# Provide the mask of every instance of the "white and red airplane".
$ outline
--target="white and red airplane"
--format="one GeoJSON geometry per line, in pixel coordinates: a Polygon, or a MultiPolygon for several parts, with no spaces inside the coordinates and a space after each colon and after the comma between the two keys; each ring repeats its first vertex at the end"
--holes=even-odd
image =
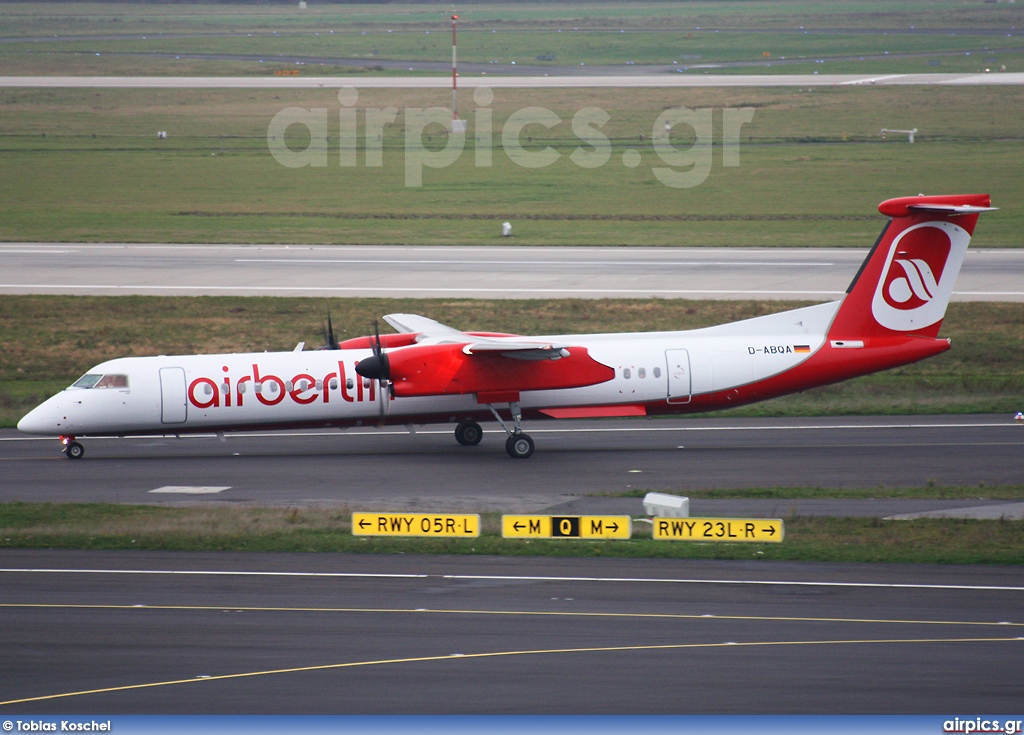
{"type": "Polygon", "coordinates": [[[991,210],[989,195],[905,197],[882,202],[879,212],[891,218],[842,300],[707,328],[684,331],[543,336],[536,337],[460,331],[420,315],[395,314],[383,317],[399,334],[357,338],[337,344],[330,333],[328,349],[273,353],[132,357],[106,361],[23,417],[17,429],[28,434],[59,435],[68,458],[81,458],[85,450],[75,437],[243,431],[275,428],[340,427],[381,424],[454,423],[457,442],[476,446],[483,436],[479,421],[494,418],[507,433],[506,450],[514,459],[531,457],[535,442],[520,429],[521,418],[626,417],[698,412],[738,406],[911,363],[947,350],[950,342],[937,336],[979,214],[991,210]]]}

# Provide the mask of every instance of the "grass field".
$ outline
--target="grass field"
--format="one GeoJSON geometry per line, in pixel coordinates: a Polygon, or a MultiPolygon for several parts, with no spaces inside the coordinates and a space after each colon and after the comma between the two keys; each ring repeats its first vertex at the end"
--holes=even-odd
{"type": "MultiPolygon", "coordinates": [[[[777,63],[802,57],[819,63],[813,70],[840,71],[931,71],[980,71],[987,66],[1017,71],[1024,67],[1024,49],[1015,32],[1024,25],[1024,11],[1012,3],[967,5],[949,0],[890,3],[871,2],[834,3],[808,0],[773,2],[627,2],[471,3],[459,5],[462,62],[577,65],[658,64],[761,63],[767,53],[775,65],[752,67],[757,74],[786,70],[777,63]]],[[[0,24],[7,38],[31,38],[32,44],[0,44],[2,65],[11,74],[53,73],[148,74],[261,74],[277,56],[294,56],[444,62],[448,59],[450,4],[312,4],[304,11],[289,5],[170,5],[5,3],[0,6],[0,24]],[[190,53],[257,57],[250,60],[197,65],[183,56],[190,53]]],[[[345,73],[331,62],[315,73],[345,73]]]]}
{"type": "MultiPolygon", "coordinates": [[[[844,63],[856,71],[862,57],[890,56],[917,71],[936,71],[928,62],[946,59],[945,70],[980,71],[987,66],[1008,64],[1007,71],[1019,71],[1024,39],[1011,34],[978,36],[948,33],[892,36],[860,33],[744,32],[632,30],[628,32],[598,31],[520,31],[492,33],[464,29],[459,42],[459,61],[478,64],[558,66],[644,64],[678,64],[682,69],[716,63],[755,62],[754,70],[763,73],[775,68],[760,64],[804,58],[818,63],[818,71],[837,71],[833,64],[844,63]]],[[[139,59],[158,56],[167,73],[173,72],[177,55],[201,54],[207,56],[258,57],[247,64],[255,74],[279,57],[382,60],[401,60],[411,63],[451,61],[451,38],[442,19],[433,32],[328,32],[182,37],[151,36],[119,40],[102,39],[67,41],[33,41],[31,59],[27,52],[16,54],[23,64],[40,63],[39,56],[54,54],[72,65],[87,61],[99,72],[122,73],[139,59]]],[[[303,73],[334,73],[333,63],[315,63],[303,73]]]]}
{"type": "MultiPolygon", "coordinates": [[[[632,540],[601,542],[558,540],[508,540],[500,538],[500,517],[496,514],[481,514],[482,533],[478,539],[399,539],[356,537],[351,534],[350,514],[343,508],[166,507],[94,504],[0,504],[0,548],[144,549],[148,550],[370,553],[402,553],[659,558],[1021,565],[1024,561],[1024,524],[1018,522],[929,519],[908,521],[850,518],[784,518],[786,539],[782,544],[727,544],[653,541],[648,526],[636,522],[632,540]]],[[[977,490],[962,490],[968,498],[977,490]]]]}
{"type": "MultiPolygon", "coordinates": [[[[292,349],[299,340],[315,346],[323,342],[321,323],[329,309],[340,338],[367,334],[373,320],[386,313],[417,312],[462,329],[534,334],[685,329],[738,320],[798,306],[796,302],[648,300],[447,300],[252,298],[0,296],[0,406],[0,426],[13,426],[21,415],[48,396],[66,387],[95,363],[122,356],[292,349]]],[[[941,335],[952,338],[954,349],[922,363],[722,413],[735,416],[951,413],[995,412],[1012,416],[1021,406],[1024,377],[1024,304],[955,303],[950,305],[941,335]]]]}
{"type": "MultiPolygon", "coordinates": [[[[406,186],[406,109],[450,104],[447,91],[360,90],[357,134],[341,136],[335,90],[101,90],[9,89],[0,91],[0,239],[18,241],[122,241],[395,244],[510,244],[499,237],[501,220],[515,223],[513,245],[869,246],[883,224],[874,207],[885,198],[913,193],[989,191],[1000,210],[979,228],[975,247],[1019,247],[1024,226],[1024,118],[1021,88],[856,88],[762,90],[498,90],[490,106],[491,124],[478,126],[468,91],[463,114],[471,124],[466,148],[450,167],[424,169],[422,187],[406,186]],[[687,165],[667,166],[651,142],[665,133],[654,123],[666,108],[712,109],[713,146],[694,154],[710,156],[709,176],[693,188],[670,188],[656,179],[656,170],[688,171],[687,165]],[[273,116],[288,106],[328,111],[327,166],[286,168],[271,156],[266,135],[273,116]],[[562,122],[551,127],[528,124],[518,138],[528,151],[550,147],[559,158],[545,168],[520,167],[502,145],[502,130],[510,114],[531,106],[551,109],[562,122]],[[575,113],[588,106],[606,111],[607,163],[583,169],[569,157],[578,149],[588,150],[570,124],[575,113]],[[365,165],[365,109],[397,108],[397,121],[383,129],[381,167],[365,165]],[[725,167],[722,144],[725,108],[752,108],[754,118],[739,131],[740,166],[725,167]],[[918,128],[917,143],[880,138],[881,127],[918,128]],[[356,166],[339,166],[340,149],[359,148],[356,166]],[[487,149],[492,165],[476,166],[475,153],[487,149]],[[639,162],[633,169],[624,164],[627,152],[639,162]],[[156,130],[168,130],[167,140],[156,139],[156,130]]],[[[311,139],[307,128],[293,124],[285,137],[292,149],[303,151],[311,139]]],[[[427,150],[445,145],[448,133],[432,124],[420,139],[427,150]]],[[[684,151],[693,144],[693,129],[681,124],[673,129],[673,145],[684,151]]]]}

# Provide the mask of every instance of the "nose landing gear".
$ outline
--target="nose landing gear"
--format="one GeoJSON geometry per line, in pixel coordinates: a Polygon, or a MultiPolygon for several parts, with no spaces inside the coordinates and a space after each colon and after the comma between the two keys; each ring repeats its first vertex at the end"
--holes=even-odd
{"type": "Polygon", "coordinates": [[[60,439],[63,445],[63,453],[70,459],[81,459],[84,455],[84,446],[76,441],[74,436],[61,436],[60,439]]]}

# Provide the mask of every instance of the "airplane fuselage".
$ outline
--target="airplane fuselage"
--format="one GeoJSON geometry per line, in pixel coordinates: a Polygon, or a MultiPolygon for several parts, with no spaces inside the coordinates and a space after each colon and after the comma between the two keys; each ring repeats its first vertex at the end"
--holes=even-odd
{"type": "MultiPolygon", "coordinates": [[[[18,423],[22,432],[55,435],[120,435],[224,431],[268,427],[349,426],[379,423],[455,422],[488,414],[477,394],[392,397],[374,381],[357,375],[354,367],[372,354],[370,349],[135,357],[107,361],[90,370],[88,376],[118,376],[105,387],[69,387],[40,405],[18,423]]],[[[609,380],[582,387],[522,392],[519,402],[525,415],[535,417],[645,415],[699,411],[739,405],[790,390],[772,390],[772,381],[834,347],[826,341],[826,330],[839,303],[835,302],[705,329],[671,332],[548,336],[530,338],[540,341],[557,341],[585,349],[593,360],[609,369],[609,380]]],[[[871,360],[865,373],[893,366],[890,360],[871,360]]]]}

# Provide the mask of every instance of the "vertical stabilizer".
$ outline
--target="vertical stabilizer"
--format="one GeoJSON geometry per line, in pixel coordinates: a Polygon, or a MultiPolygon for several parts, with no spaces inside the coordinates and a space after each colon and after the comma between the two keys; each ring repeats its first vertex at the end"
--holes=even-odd
{"type": "Polygon", "coordinates": [[[878,210],[891,218],[850,286],[827,335],[830,340],[846,341],[898,335],[928,337],[937,336],[979,214],[991,210],[988,194],[906,197],[884,201],[878,210]]]}

